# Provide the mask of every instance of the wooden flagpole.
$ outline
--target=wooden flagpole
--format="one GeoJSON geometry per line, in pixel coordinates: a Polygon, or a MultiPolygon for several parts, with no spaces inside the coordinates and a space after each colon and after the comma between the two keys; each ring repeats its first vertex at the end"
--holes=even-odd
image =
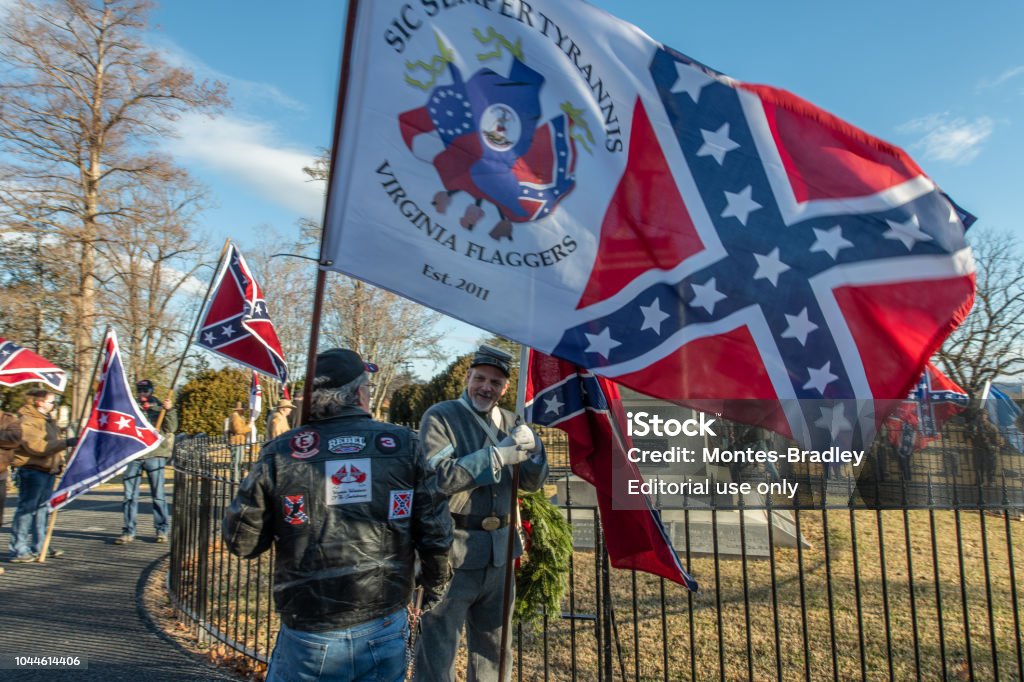
{"type": "MultiPolygon", "coordinates": [[[[89,388],[86,399],[81,407],[77,422],[78,426],[77,433],[81,433],[84,429],[84,422],[86,418],[88,406],[92,403],[95,393],[94,383],[97,371],[106,349],[105,343],[100,349],[88,383],[89,388]]],[[[38,563],[45,563],[55,524],[58,509],[49,514],[46,534],[37,559],[38,563]]],[[[51,494],[55,492],[63,476],[57,476],[55,480],[51,494]]],[[[110,331],[109,325],[104,334],[105,340],[110,331]]]]}
{"type": "Polygon", "coordinates": [[[315,373],[324,292],[326,281],[326,271],[322,268],[333,263],[323,260],[323,246],[329,208],[331,204],[331,183],[336,167],[350,74],[351,58],[359,0],[349,0],[342,57],[340,67],[340,75],[328,177],[328,185],[321,226],[321,237],[319,262],[315,288],[306,371],[301,409],[300,423],[307,423],[315,373]]]}
{"type": "MultiPolygon", "coordinates": [[[[518,495],[520,465],[516,464],[513,468],[512,485],[510,493],[510,509],[511,521],[508,535],[503,594],[502,628],[499,661],[499,670],[498,681],[503,682],[506,678],[506,671],[510,670],[507,652],[509,648],[514,570],[514,541],[520,525],[518,495]]],[[[521,345],[520,359],[517,386],[516,413],[525,423],[525,396],[528,366],[529,346],[521,345]]]]}

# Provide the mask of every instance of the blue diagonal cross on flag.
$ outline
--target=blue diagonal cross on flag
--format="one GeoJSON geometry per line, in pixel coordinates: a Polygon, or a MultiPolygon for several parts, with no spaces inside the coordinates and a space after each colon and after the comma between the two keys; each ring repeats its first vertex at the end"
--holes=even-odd
{"type": "Polygon", "coordinates": [[[235,245],[231,243],[215,277],[209,302],[201,317],[201,324],[195,342],[206,349],[236,361],[254,370],[283,382],[287,381],[287,370],[282,349],[264,300],[262,290],[256,282],[244,258],[235,245]]]}
{"type": "Polygon", "coordinates": [[[51,509],[58,509],[111,477],[130,462],[156,448],[163,439],[135,402],[124,369],[115,332],[111,329],[104,340],[102,373],[88,421],[71,455],[66,470],[49,502],[51,509]]]}

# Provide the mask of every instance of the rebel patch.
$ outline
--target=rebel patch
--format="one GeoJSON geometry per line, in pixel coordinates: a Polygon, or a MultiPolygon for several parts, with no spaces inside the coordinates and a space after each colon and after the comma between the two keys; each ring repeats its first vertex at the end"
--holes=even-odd
{"type": "Polygon", "coordinates": [[[333,460],[325,462],[326,505],[335,505],[368,502],[372,500],[372,474],[370,458],[347,460],[333,460]]]}
{"type": "Polygon", "coordinates": [[[375,441],[376,448],[383,453],[389,454],[395,452],[399,449],[399,442],[396,436],[388,433],[383,433],[376,436],[375,441]]]}
{"type": "Polygon", "coordinates": [[[293,436],[290,441],[291,455],[294,458],[305,459],[318,454],[319,436],[315,431],[302,431],[293,436]]]}
{"type": "Polygon", "coordinates": [[[412,513],[413,490],[390,490],[389,516],[389,520],[409,518],[412,513]]]}
{"type": "Polygon", "coordinates": [[[356,453],[362,451],[366,445],[365,438],[361,436],[342,436],[330,439],[328,446],[328,450],[333,453],[340,454],[347,454],[356,453]]]}
{"type": "Polygon", "coordinates": [[[283,512],[283,521],[288,524],[293,526],[305,524],[309,519],[308,515],[305,510],[305,502],[304,495],[287,495],[282,498],[283,512]]]}

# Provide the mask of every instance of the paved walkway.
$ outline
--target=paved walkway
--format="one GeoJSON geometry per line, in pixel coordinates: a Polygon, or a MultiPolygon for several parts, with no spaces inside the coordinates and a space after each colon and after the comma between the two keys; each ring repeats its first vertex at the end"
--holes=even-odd
{"type": "MultiPolygon", "coordinates": [[[[141,606],[142,589],[156,563],[167,553],[168,545],[154,543],[148,489],[144,484],[140,509],[140,533],[135,542],[125,546],[112,545],[122,526],[120,486],[89,492],[60,511],[51,547],[64,550],[66,555],[43,563],[22,564],[0,563],[7,570],[0,578],[0,653],[10,655],[80,656],[88,660],[88,670],[0,670],[0,680],[62,680],[89,681],[182,680],[238,680],[181,648],[153,624],[141,606]]],[[[6,557],[16,494],[10,494],[0,537],[0,556],[6,557]]]]}

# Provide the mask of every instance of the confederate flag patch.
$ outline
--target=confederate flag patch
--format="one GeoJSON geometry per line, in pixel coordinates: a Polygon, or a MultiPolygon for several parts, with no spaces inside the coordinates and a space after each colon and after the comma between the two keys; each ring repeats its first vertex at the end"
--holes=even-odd
{"type": "Polygon", "coordinates": [[[308,522],[309,518],[305,510],[305,504],[304,495],[288,495],[283,497],[284,522],[290,525],[301,525],[308,522]]]}
{"type": "Polygon", "coordinates": [[[412,512],[413,490],[394,490],[390,492],[389,520],[409,518],[412,512]]]}

